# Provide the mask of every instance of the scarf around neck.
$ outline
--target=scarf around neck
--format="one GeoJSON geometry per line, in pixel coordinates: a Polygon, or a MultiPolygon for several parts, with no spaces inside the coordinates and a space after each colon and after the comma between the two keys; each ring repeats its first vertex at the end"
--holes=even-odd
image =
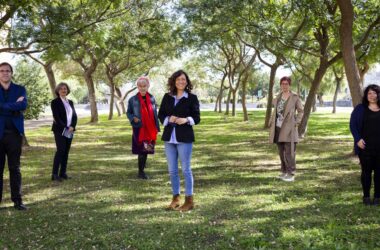
{"type": "Polygon", "coordinates": [[[145,96],[146,97],[146,101],[145,102],[140,92],[136,95],[138,96],[140,103],[140,107],[141,117],[142,127],[140,128],[139,135],[139,143],[140,143],[144,141],[155,141],[157,137],[157,133],[158,133],[155,121],[154,115],[153,108],[150,98],[150,94],[147,92],[145,96]]]}

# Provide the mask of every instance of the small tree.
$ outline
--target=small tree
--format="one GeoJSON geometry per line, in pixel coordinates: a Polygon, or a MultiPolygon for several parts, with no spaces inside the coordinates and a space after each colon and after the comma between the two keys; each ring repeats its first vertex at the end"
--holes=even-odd
{"type": "Polygon", "coordinates": [[[41,67],[36,63],[25,60],[21,60],[15,67],[14,82],[24,86],[26,88],[28,101],[28,106],[24,114],[25,119],[38,119],[39,115],[43,112],[45,108],[49,103],[49,92],[48,85],[44,82],[43,77],[41,74],[41,67]]]}

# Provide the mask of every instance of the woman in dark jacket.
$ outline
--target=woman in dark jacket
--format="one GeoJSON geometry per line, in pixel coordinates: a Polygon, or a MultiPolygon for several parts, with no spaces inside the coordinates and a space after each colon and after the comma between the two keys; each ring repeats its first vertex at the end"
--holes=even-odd
{"type": "Polygon", "coordinates": [[[70,88],[66,83],[62,82],[63,83],[58,84],[55,90],[57,97],[51,103],[51,108],[54,120],[52,127],[52,131],[54,132],[54,136],[57,150],[55,154],[53,165],[52,176],[52,181],[60,181],[63,179],[67,180],[69,177],[66,172],[67,166],[68,157],[75,129],[77,122],[77,117],[74,106],[72,101],[67,99],[67,96],[70,92],[70,88]]]}
{"type": "Polygon", "coordinates": [[[363,192],[363,203],[366,205],[379,205],[380,199],[380,129],[379,131],[380,123],[380,87],[377,85],[368,85],[364,92],[362,103],[356,106],[351,115],[350,124],[350,129],[354,139],[354,144],[355,152],[359,157],[362,171],[361,172],[361,180],[363,192]],[[374,172],[374,198],[371,202],[370,196],[370,192],[372,176],[372,169],[374,172]]]}
{"type": "Polygon", "coordinates": [[[188,76],[184,71],[179,70],[170,77],[168,83],[169,92],[164,95],[159,111],[158,117],[165,128],[161,139],[165,142],[165,149],[172,188],[173,198],[171,204],[166,208],[171,209],[177,209],[181,211],[187,211],[193,209],[194,205],[193,198],[193,177],[190,164],[192,152],[192,148],[195,138],[194,136],[193,125],[200,123],[200,115],[199,102],[197,96],[191,93],[192,85],[188,76]],[[185,181],[185,203],[180,207],[180,178],[178,172],[178,159],[181,161],[182,171],[185,181]]]}
{"type": "Polygon", "coordinates": [[[142,179],[149,179],[144,170],[146,166],[147,156],[149,154],[154,154],[154,150],[157,134],[159,131],[159,124],[157,116],[157,107],[155,99],[148,91],[150,83],[148,77],[140,77],[136,82],[137,87],[139,92],[134,96],[129,99],[127,112],[127,116],[133,128],[132,141],[132,153],[138,155],[138,177],[142,179]]]}

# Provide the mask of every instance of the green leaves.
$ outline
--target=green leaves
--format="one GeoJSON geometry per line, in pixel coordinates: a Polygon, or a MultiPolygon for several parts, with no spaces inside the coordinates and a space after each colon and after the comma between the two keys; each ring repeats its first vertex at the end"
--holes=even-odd
{"type": "Polygon", "coordinates": [[[44,111],[46,106],[49,104],[50,94],[47,83],[43,81],[43,75],[42,77],[41,67],[36,63],[25,60],[21,60],[15,67],[15,72],[14,81],[19,84],[24,86],[26,88],[28,101],[28,106],[24,115],[25,119],[38,119],[40,114],[44,111]]]}

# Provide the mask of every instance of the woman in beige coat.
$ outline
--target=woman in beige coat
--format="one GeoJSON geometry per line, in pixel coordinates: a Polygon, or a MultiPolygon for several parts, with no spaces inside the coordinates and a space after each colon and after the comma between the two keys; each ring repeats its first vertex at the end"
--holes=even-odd
{"type": "Polygon", "coordinates": [[[298,95],[290,91],[291,78],[287,77],[282,77],[280,81],[281,93],[273,100],[274,110],[271,118],[270,127],[270,135],[269,139],[270,143],[276,143],[277,145],[281,163],[281,173],[279,178],[285,181],[294,181],[294,177],[296,168],[295,155],[296,144],[298,141],[298,132],[297,127],[301,121],[303,114],[303,105],[298,95]]]}

